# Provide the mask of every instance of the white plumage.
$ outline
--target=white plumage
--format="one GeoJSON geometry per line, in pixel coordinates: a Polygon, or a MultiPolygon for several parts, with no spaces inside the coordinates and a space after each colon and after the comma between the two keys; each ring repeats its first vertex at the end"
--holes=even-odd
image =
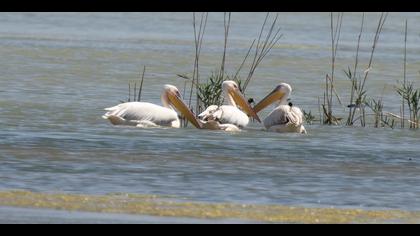
{"type": "Polygon", "coordinates": [[[303,125],[303,113],[298,107],[286,105],[280,105],[268,114],[269,115],[264,119],[263,123],[265,127],[268,131],[277,132],[288,132],[307,133],[303,125]]]}
{"type": "Polygon", "coordinates": [[[104,109],[108,112],[102,116],[104,119],[108,119],[113,125],[127,125],[131,126],[144,127],[167,126],[176,128],[180,128],[180,121],[178,117],[178,113],[173,109],[176,109],[198,128],[202,128],[200,124],[193,113],[188,108],[182,100],[179,91],[175,86],[169,85],[165,85],[161,98],[163,106],[161,106],[146,102],[129,102],[120,104],[116,106],[104,109]]]}
{"type": "Polygon", "coordinates": [[[258,113],[260,111],[269,105],[276,102],[278,104],[274,110],[270,112],[268,116],[264,119],[263,123],[265,127],[268,131],[277,132],[287,132],[306,133],[306,130],[303,125],[304,120],[304,116],[300,108],[292,105],[293,104],[287,104],[287,100],[291,93],[292,89],[290,85],[285,83],[281,83],[268,95],[263,99],[254,107],[254,111],[258,113]]]}
{"type": "Polygon", "coordinates": [[[259,121],[259,118],[250,106],[246,100],[240,92],[237,84],[233,81],[224,81],[222,85],[223,92],[228,105],[224,105],[220,106],[214,105],[209,106],[205,111],[198,115],[198,117],[201,121],[203,125],[203,128],[212,129],[218,129],[228,131],[238,131],[242,128],[246,127],[249,123],[249,119],[248,115],[252,116],[259,121]],[[242,108],[243,110],[239,109],[238,106],[242,108]],[[243,112],[246,111],[247,113],[243,112]]]}
{"type": "Polygon", "coordinates": [[[249,122],[249,118],[246,114],[236,107],[231,105],[223,105],[221,106],[211,105],[202,113],[197,117],[202,120],[213,120],[217,121],[221,124],[230,124],[238,127],[239,128],[243,128],[247,126],[249,122]]]}
{"type": "Polygon", "coordinates": [[[107,108],[104,110],[109,111],[102,117],[105,119],[109,119],[113,125],[128,125],[144,127],[151,126],[169,126],[177,128],[181,125],[180,124],[177,112],[172,109],[165,107],[146,102],[126,102],[113,107],[107,108]]]}

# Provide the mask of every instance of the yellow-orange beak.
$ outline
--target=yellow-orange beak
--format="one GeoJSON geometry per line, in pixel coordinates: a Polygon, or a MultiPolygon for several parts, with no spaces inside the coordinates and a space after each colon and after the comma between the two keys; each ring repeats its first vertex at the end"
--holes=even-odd
{"type": "Polygon", "coordinates": [[[271,104],[282,99],[285,95],[285,93],[277,89],[275,89],[257,104],[253,109],[256,114],[271,104]]]}
{"type": "Polygon", "coordinates": [[[201,129],[202,127],[201,123],[200,123],[196,117],[188,107],[177,94],[171,91],[168,91],[167,94],[168,98],[171,103],[187,120],[193,124],[196,128],[201,129]]]}
{"type": "Polygon", "coordinates": [[[229,94],[233,99],[234,101],[247,115],[252,117],[261,123],[261,121],[257,114],[240,91],[236,88],[229,88],[229,94]]]}

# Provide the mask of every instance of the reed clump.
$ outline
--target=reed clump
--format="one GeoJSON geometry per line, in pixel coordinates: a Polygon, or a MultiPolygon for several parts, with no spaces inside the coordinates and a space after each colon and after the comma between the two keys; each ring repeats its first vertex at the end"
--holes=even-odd
{"type": "Polygon", "coordinates": [[[341,119],[333,115],[333,99],[335,95],[341,104],[341,101],[335,89],[335,74],[336,60],[338,45],[341,33],[343,13],[338,14],[336,22],[334,22],[334,17],[333,13],[330,14],[331,44],[331,73],[326,75],[325,80],[325,91],[323,95],[324,101],[322,105],[323,113],[323,123],[330,125],[335,124],[333,125],[338,125],[341,119]]]}
{"type": "Polygon", "coordinates": [[[278,13],[269,25],[269,13],[267,13],[260,30],[258,38],[253,40],[244,58],[236,71],[232,76],[227,73],[226,67],[228,43],[232,14],[230,13],[224,13],[224,40],[223,51],[219,68],[209,75],[206,80],[201,80],[199,72],[199,60],[203,43],[203,38],[207,22],[208,13],[202,13],[199,22],[196,18],[196,14],[193,12],[193,23],[195,52],[195,56],[192,76],[178,74],[178,77],[186,79],[185,85],[190,81],[188,104],[191,110],[198,114],[205,110],[210,105],[223,105],[222,84],[224,80],[233,80],[237,82],[241,91],[245,94],[247,88],[252,79],[255,72],[259,65],[277,43],[283,35],[280,32],[281,28],[277,26],[278,22],[278,13]],[[254,51],[249,71],[243,80],[239,75],[245,64],[254,51]],[[194,109],[192,103],[194,91],[195,93],[196,104],[194,109]]]}
{"type": "Polygon", "coordinates": [[[418,129],[419,127],[420,104],[420,89],[415,89],[414,86],[413,82],[406,82],[408,83],[399,84],[401,85],[395,88],[397,92],[403,99],[408,106],[409,112],[409,119],[408,121],[410,125],[409,128],[414,129],[418,129]]]}
{"type": "Polygon", "coordinates": [[[360,48],[360,38],[362,34],[364,22],[364,13],[362,17],[361,29],[359,34],[355,62],[353,75],[350,70],[345,75],[350,79],[351,83],[351,97],[350,104],[355,104],[355,106],[350,106],[348,119],[347,120],[347,125],[352,126],[355,122],[356,107],[359,107],[361,112],[360,116],[361,126],[366,126],[366,117],[364,107],[362,104],[366,104],[367,90],[365,86],[368,78],[369,73],[372,67],[373,63],[374,54],[385,22],[388,14],[386,13],[382,13],[379,20],[374,37],[372,47],[368,64],[364,70],[362,75],[358,75],[357,73],[359,46],[360,48]]]}
{"type": "MultiPolygon", "coordinates": [[[[374,62],[374,56],[388,13],[381,13],[378,21],[371,48],[369,59],[367,64],[360,72],[360,60],[359,56],[360,48],[365,22],[365,15],[363,12],[361,20],[360,30],[358,34],[356,48],[354,65],[348,67],[344,72],[345,76],[350,82],[349,91],[350,99],[348,105],[344,108],[348,108],[348,113],[346,121],[346,126],[353,126],[359,121],[361,127],[367,126],[367,117],[373,117],[373,126],[377,128],[382,127],[389,127],[394,128],[396,124],[396,115],[384,111],[384,104],[382,98],[377,100],[369,97],[368,90],[366,86],[368,78],[374,62]],[[366,108],[370,108],[373,114],[367,114],[366,108]]],[[[335,89],[335,76],[338,48],[343,20],[343,13],[339,13],[336,17],[332,12],[330,15],[331,45],[331,72],[326,75],[324,97],[323,104],[321,104],[322,110],[322,123],[330,125],[338,125],[342,119],[335,116],[333,111],[334,103],[334,97],[342,105],[341,99],[335,89]]],[[[398,91],[406,96],[403,101],[410,100],[412,106],[415,94],[403,89],[398,91]]],[[[411,112],[412,116],[415,109],[411,112]]],[[[405,70],[404,77],[405,79],[405,70]]]]}
{"type": "Polygon", "coordinates": [[[409,129],[419,129],[419,115],[420,110],[419,106],[420,98],[420,89],[414,89],[414,82],[408,82],[406,76],[407,54],[407,42],[408,26],[408,22],[406,19],[405,23],[404,40],[404,48],[403,71],[403,82],[398,84],[396,87],[396,91],[400,96],[402,101],[401,110],[401,116],[399,117],[401,121],[401,128],[405,128],[405,121],[407,120],[409,124],[409,129]],[[406,103],[408,107],[409,119],[405,118],[405,107],[406,103]]]}
{"type": "Polygon", "coordinates": [[[307,124],[312,125],[316,120],[317,122],[315,115],[313,115],[311,111],[308,112],[304,110],[301,111],[303,111],[304,119],[307,124]]]}
{"type": "MultiPolygon", "coordinates": [[[[416,89],[413,82],[408,82],[406,78],[407,50],[407,35],[408,33],[407,20],[405,21],[404,42],[403,82],[399,83],[395,86],[395,90],[401,98],[401,105],[400,116],[384,110],[384,104],[382,98],[378,99],[369,98],[367,91],[366,84],[368,77],[373,65],[374,54],[385,22],[388,14],[386,13],[381,13],[376,29],[371,49],[369,60],[362,72],[358,72],[359,66],[359,53],[362,33],[364,28],[365,16],[363,12],[360,30],[358,36],[355,59],[355,63],[352,67],[348,66],[344,73],[350,82],[350,97],[348,113],[346,124],[348,126],[353,126],[360,121],[360,126],[365,127],[367,124],[367,116],[373,116],[373,127],[377,128],[386,127],[395,128],[398,120],[401,122],[401,128],[405,127],[405,121],[408,121],[410,129],[419,129],[420,101],[420,89],[416,89]],[[373,114],[366,114],[366,107],[370,108],[373,114]],[[406,105],[408,109],[409,117],[405,117],[405,109],[406,105]]],[[[337,49],[343,16],[339,14],[335,23],[334,23],[333,13],[331,13],[331,31],[332,63],[331,74],[327,74],[325,83],[324,104],[322,104],[324,124],[338,124],[338,119],[334,116],[332,111],[333,101],[333,93],[341,104],[339,96],[334,90],[334,75],[337,49]]]]}
{"type": "Polygon", "coordinates": [[[392,116],[384,114],[383,107],[384,109],[383,101],[382,99],[374,100],[376,99],[371,99],[365,102],[365,103],[374,113],[374,127],[377,128],[389,127],[393,129],[395,126],[395,120],[392,116]]]}
{"type": "Polygon", "coordinates": [[[223,104],[224,100],[222,93],[222,85],[225,80],[233,80],[237,83],[240,90],[243,91],[243,85],[241,80],[233,77],[226,74],[221,74],[218,72],[213,72],[208,78],[206,82],[203,82],[197,85],[197,92],[198,98],[200,102],[199,103],[198,111],[202,111],[211,105],[215,105],[220,106],[223,104]]]}

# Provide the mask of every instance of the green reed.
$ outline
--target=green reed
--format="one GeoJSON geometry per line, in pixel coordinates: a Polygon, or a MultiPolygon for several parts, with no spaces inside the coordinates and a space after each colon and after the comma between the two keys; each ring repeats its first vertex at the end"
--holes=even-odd
{"type": "MultiPolygon", "coordinates": [[[[374,53],[377,46],[382,29],[387,17],[388,13],[382,13],[378,23],[373,41],[370,57],[368,64],[366,68],[361,76],[356,76],[357,73],[355,69],[353,75],[346,73],[347,77],[351,79],[352,86],[351,90],[352,90],[351,98],[355,99],[354,101],[350,101],[350,104],[356,103],[354,107],[350,107],[348,120],[347,121],[347,125],[352,126],[355,121],[355,114],[357,109],[355,108],[361,105],[366,102],[366,97],[367,91],[365,87],[368,76],[373,64],[374,53]]],[[[366,124],[365,116],[362,114],[361,126],[365,126],[366,124]]],[[[355,67],[357,69],[358,53],[356,57],[355,67]]],[[[363,27],[363,18],[362,20],[362,25],[359,37],[360,38],[363,27]]],[[[362,113],[364,113],[364,109],[362,106],[362,113]]],[[[358,49],[359,47],[360,39],[358,42],[358,49]]]]}
{"type": "Polygon", "coordinates": [[[233,80],[237,82],[240,90],[244,93],[254,74],[259,65],[281,38],[280,29],[278,26],[278,13],[271,22],[270,26],[266,27],[269,22],[269,12],[266,16],[259,32],[258,38],[253,40],[245,56],[234,75],[230,76],[226,73],[226,66],[229,34],[231,26],[232,13],[224,13],[224,38],[223,51],[219,68],[207,76],[206,80],[199,80],[199,61],[205,29],[207,23],[208,13],[202,13],[200,22],[196,21],[195,13],[193,13],[193,24],[194,36],[195,54],[193,72],[192,76],[185,74],[177,74],[178,77],[185,79],[183,95],[185,94],[187,83],[191,83],[188,106],[198,114],[211,105],[219,105],[223,104],[222,85],[223,81],[228,80],[233,80]],[[242,80],[239,74],[254,49],[253,58],[246,78],[242,80]],[[191,103],[194,91],[196,95],[196,105],[194,110],[191,103]]]}
{"type": "Polygon", "coordinates": [[[419,127],[420,105],[420,89],[415,89],[414,86],[413,82],[405,82],[407,83],[403,83],[396,87],[396,92],[400,95],[407,105],[409,110],[409,119],[408,121],[410,124],[409,128],[414,129],[418,129],[419,127]]]}
{"type": "Polygon", "coordinates": [[[377,100],[373,99],[370,99],[364,103],[374,112],[374,127],[377,128],[385,127],[389,127],[393,129],[395,126],[395,119],[391,118],[387,115],[385,114],[383,110],[384,106],[383,103],[382,98],[381,98],[377,100]]]}
{"type": "MultiPolygon", "coordinates": [[[[381,13],[375,33],[371,49],[369,60],[362,73],[359,70],[360,66],[359,59],[359,54],[365,19],[365,15],[363,12],[362,16],[360,29],[357,40],[354,65],[348,67],[344,72],[345,75],[350,81],[349,91],[350,97],[348,108],[348,114],[346,124],[348,126],[353,126],[355,122],[360,121],[360,126],[365,127],[367,122],[366,119],[367,116],[365,106],[370,107],[375,114],[375,127],[379,127],[381,122],[381,124],[388,123],[388,117],[382,115],[382,119],[379,119],[380,114],[379,110],[383,108],[382,100],[378,101],[368,98],[366,83],[369,77],[368,76],[373,64],[374,54],[385,22],[388,14],[386,13],[381,13]]],[[[333,113],[334,96],[341,106],[342,104],[340,97],[335,89],[335,81],[337,54],[343,20],[343,13],[339,13],[336,17],[332,12],[330,18],[331,44],[331,72],[325,76],[325,90],[323,95],[322,114],[322,123],[329,125],[338,125],[343,118],[337,117],[333,113]]]]}

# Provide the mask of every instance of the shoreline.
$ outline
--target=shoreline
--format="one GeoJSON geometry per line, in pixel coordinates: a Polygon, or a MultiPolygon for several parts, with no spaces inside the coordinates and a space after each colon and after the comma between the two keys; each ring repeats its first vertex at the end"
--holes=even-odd
{"type": "MultiPolygon", "coordinates": [[[[42,212],[46,211],[58,216],[52,222],[63,220],[62,222],[70,221],[84,222],[88,223],[89,221],[101,223],[111,222],[115,219],[119,224],[121,220],[136,223],[142,222],[149,223],[157,222],[184,223],[328,223],[420,223],[420,212],[416,211],[388,210],[370,210],[335,208],[310,208],[295,206],[226,203],[185,202],[170,198],[164,198],[154,195],[126,194],[90,195],[53,193],[38,193],[26,191],[0,191],[0,222],[9,220],[2,217],[2,210],[8,209],[17,217],[20,211],[29,215],[27,221],[31,222],[31,215],[41,215],[41,218],[37,218],[34,222],[48,221],[50,214],[44,214],[44,219],[42,212]]],[[[7,210],[4,216],[9,215],[7,210]]]]}

